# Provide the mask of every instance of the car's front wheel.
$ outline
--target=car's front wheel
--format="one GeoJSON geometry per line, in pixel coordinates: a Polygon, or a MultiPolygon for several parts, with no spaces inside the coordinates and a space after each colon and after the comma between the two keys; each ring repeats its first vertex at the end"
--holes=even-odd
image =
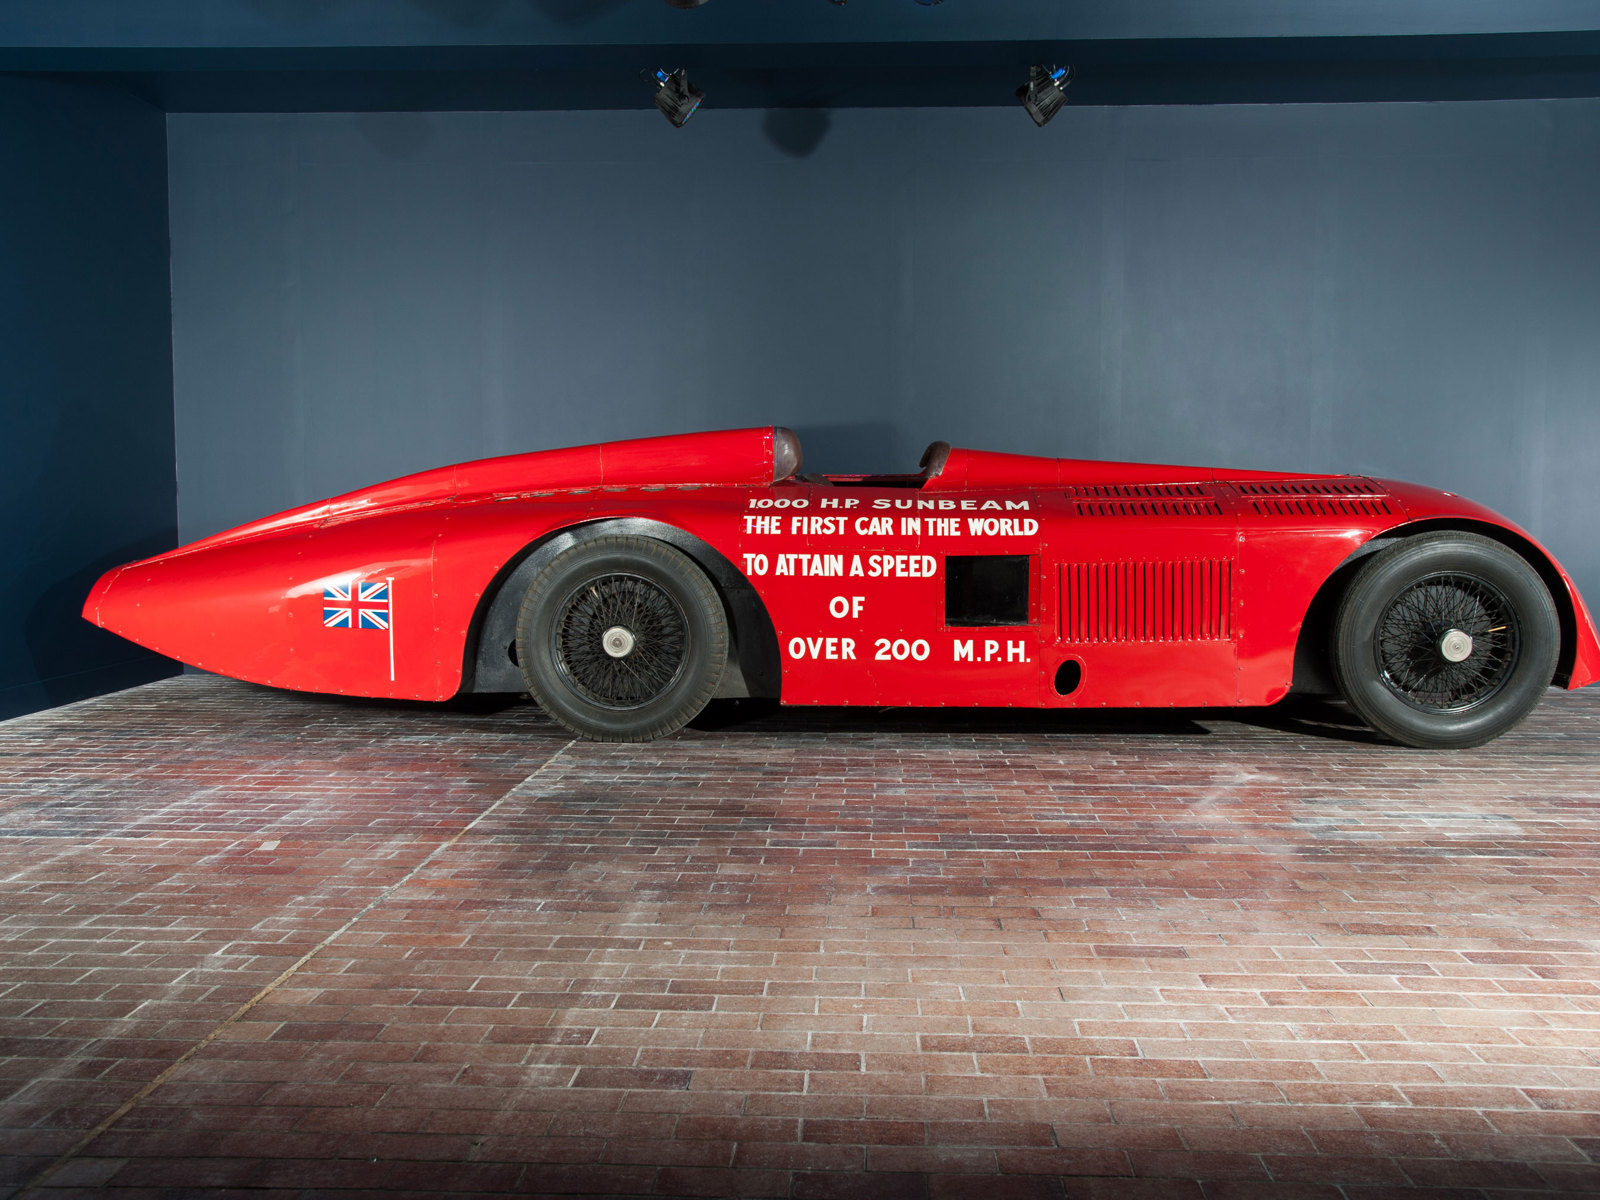
{"type": "Polygon", "coordinates": [[[700,712],[718,687],[727,659],[729,635],[722,603],[709,580],[689,557],[663,542],[636,536],[602,536],[564,550],[535,577],[523,599],[517,629],[517,656],[528,689],[548,715],[580,736],[601,741],[648,741],[676,731],[700,712]]]}
{"type": "Polygon", "coordinates": [[[1536,706],[1552,679],[1560,647],[1558,616],[1545,584],[1523,558],[1498,542],[1475,534],[1452,532],[1411,537],[1372,556],[1354,577],[1339,606],[1333,629],[1332,660],[1338,688],[1357,713],[1377,730],[1406,745],[1430,748],[1463,748],[1483,744],[1517,724],[1536,706]]]}

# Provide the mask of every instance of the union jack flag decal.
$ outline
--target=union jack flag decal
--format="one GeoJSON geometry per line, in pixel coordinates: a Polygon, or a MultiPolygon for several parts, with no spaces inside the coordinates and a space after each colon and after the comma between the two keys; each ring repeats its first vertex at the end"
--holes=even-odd
{"type": "Polygon", "coordinates": [[[390,629],[390,584],[386,581],[353,581],[349,583],[325,585],[323,621],[325,627],[334,628],[363,629],[384,631],[390,629]]]}

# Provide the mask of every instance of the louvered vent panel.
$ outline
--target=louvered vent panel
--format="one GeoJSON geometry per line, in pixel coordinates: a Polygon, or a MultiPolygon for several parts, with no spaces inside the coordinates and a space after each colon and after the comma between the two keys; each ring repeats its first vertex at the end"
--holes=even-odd
{"type": "Polygon", "coordinates": [[[1370,479],[1352,477],[1322,480],[1251,481],[1234,484],[1257,515],[1271,517],[1337,516],[1392,516],[1396,511],[1383,488],[1370,479]]]}
{"type": "Polygon", "coordinates": [[[1066,494],[1075,504],[1077,515],[1087,517],[1153,517],[1220,516],[1223,510],[1207,487],[1200,484],[1128,484],[1089,486],[1068,488],[1066,494]]]}
{"type": "Polygon", "coordinates": [[[1317,496],[1360,496],[1385,495],[1386,491],[1374,481],[1364,477],[1339,477],[1327,479],[1261,480],[1244,481],[1232,484],[1245,496],[1290,497],[1317,496]]]}
{"type": "Polygon", "coordinates": [[[1292,498],[1249,498],[1252,509],[1257,515],[1272,517],[1321,516],[1390,516],[1396,511],[1385,497],[1296,497],[1292,498]]]}
{"type": "Polygon", "coordinates": [[[1060,564],[1061,640],[1072,643],[1141,642],[1172,642],[1231,639],[1232,559],[1193,559],[1173,561],[1060,564]]]}

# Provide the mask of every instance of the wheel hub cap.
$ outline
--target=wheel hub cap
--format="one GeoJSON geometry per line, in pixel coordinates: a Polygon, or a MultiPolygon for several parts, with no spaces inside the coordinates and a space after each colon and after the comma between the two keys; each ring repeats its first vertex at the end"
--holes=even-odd
{"type": "MultiPolygon", "coordinates": [[[[619,659],[627,656],[634,649],[635,641],[633,633],[625,627],[618,625],[607,629],[602,637],[602,644],[605,651],[610,657],[619,659]]],[[[1449,657],[1449,651],[1445,650],[1446,656],[1449,657]]],[[[1470,652],[1470,638],[1468,642],[1470,652]]]]}
{"type": "Polygon", "coordinates": [[[1458,629],[1450,629],[1440,638],[1439,649],[1440,653],[1445,660],[1452,663],[1462,662],[1471,656],[1473,649],[1473,640],[1470,634],[1458,629]]]}

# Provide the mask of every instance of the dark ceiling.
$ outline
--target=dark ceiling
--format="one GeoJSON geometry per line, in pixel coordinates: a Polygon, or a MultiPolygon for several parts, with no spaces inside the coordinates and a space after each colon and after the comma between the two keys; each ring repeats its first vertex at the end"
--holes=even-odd
{"type": "Polygon", "coordinates": [[[642,68],[686,66],[717,107],[1009,104],[1030,63],[1072,63],[1074,104],[1480,99],[1600,95],[1600,0],[948,0],[933,7],[907,0],[714,0],[685,12],[658,0],[0,0],[0,71],[85,77],[130,87],[172,112],[405,109],[646,108],[651,92],[637,77],[642,68]]]}

